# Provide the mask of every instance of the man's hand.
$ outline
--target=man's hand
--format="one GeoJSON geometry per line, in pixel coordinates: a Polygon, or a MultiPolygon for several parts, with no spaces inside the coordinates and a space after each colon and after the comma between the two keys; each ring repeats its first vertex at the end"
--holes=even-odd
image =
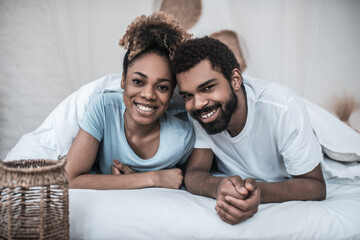
{"type": "Polygon", "coordinates": [[[218,183],[216,193],[216,199],[219,201],[224,201],[226,195],[227,196],[231,196],[235,198],[242,199],[246,199],[248,195],[248,191],[245,187],[245,183],[240,176],[230,176],[232,177],[228,177],[224,178],[218,183]]]}
{"type": "Polygon", "coordinates": [[[111,170],[112,174],[116,175],[125,174],[129,174],[136,173],[136,171],[135,171],[128,166],[124,164],[123,164],[118,161],[114,159],[113,160],[113,165],[111,166],[111,170]]]}
{"type": "MultiPolygon", "coordinates": [[[[223,200],[217,199],[217,204],[215,208],[220,218],[224,221],[228,223],[233,225],[241,222],[253,216],[257,212],[261,199],[261,194],[260,189],[257,183],[254,179],[249,178],[242,181],[244,185],[243,187],[237,187],[237,191],[243,192],[247,191],[249,195],[248,194],[248,198],[244,199],[238,198],[231,195],[226,195],[223,200]]],[[[243,184],[239,180],[236,184],[240,186],[243,184]]],[[[241,179],[239,176],[237,180],[241,179]]]]}

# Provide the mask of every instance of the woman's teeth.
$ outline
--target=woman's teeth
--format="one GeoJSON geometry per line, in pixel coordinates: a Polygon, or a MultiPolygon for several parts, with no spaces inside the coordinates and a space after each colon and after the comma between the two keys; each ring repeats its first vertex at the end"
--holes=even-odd
{"type": "Polygon", "coordinates": [[[143,105],[137,104],[136,105],[139,109],[143,111],[150,112],[154,110],[156,108],[154,107],[148,107],[143,105]]]}
{"type": "Polygon", "coordinates": [[[201,114],[200,117],[204,119],[206,119],[212,116],[216,111],[216,109],[215,109],[211,111],[210,112],[201,114]]]}

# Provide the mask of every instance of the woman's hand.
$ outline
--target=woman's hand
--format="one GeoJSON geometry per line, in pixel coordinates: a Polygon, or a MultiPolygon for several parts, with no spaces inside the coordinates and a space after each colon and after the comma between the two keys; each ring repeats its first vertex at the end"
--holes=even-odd
{"type": "Polygon", "coordinates": [[[117,175],[124,174],[128,174],[137,173],[127,165],[123,164],[118,161],[114,159],[113,160],[113,166],[112,164],[111,170],[112,174],[117,175]]]}
{"type": "Polygon", "coordinates": [[[158,187],[169,188],[174,189],[178,189],[181,185],[183,181],[183,176],[182,172],[179,168],[175,168],[173,169],[166,169],[162,170],[154,171],[155,175],[155,185],[158,187]]]}
{"type": "MultiPolygon", "coordinates": [[[[160,187],[165,188],[178,189],[181,185],[183,181],[183,176],[182,172],[179,168],[175,168],[173,169],[167,169],[148,172],[150,174],[149,176],[153,179],[154,187],[160,187]]],[[[129,174],[138,173],[132,169],[128,166],[119,162],[119,161],[113,159],[113,164],[111,168],[111,171],[113,175],[129,174]]]]}

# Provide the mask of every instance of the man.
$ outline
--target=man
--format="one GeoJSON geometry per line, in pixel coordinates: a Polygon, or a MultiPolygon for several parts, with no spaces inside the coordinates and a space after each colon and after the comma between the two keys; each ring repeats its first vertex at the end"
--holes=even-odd
{"type": "Polygon", "coordinates": [[[179,92],[185,102],[186,110],[190,113],[196,134],[196,141],[194,149],[189,159],[185,175],[185,185],[188,191],[197,194],[215,198],[217,202],[215,209],[222,220],[231,224],[236,224],[249,218],[255,214],[260,203],[277,202],[296,200],[323,200],[326,196],[326,187],[320,164],[323,157],[321,147],[313,133],[305,107],[300,98],[291,90],[280,85],[242,76],[235,56],[227,46],[219,41],[208,37],[186,41],[175,53],[173,62],[179,86],[179,92]],[[229,177],[219,177],[213,176],[209,173],[215,156],[218,169],[229,177]]]}

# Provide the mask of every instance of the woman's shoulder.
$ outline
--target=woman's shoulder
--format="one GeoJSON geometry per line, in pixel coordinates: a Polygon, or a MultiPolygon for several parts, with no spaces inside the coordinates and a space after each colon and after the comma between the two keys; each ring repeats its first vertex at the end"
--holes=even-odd
{"type": "Polygon", "coordinates": [[[123,103],[123,93],[118,91],[111,90],[107,90],[102,93],[101,93],[99,97],[102,99],[104,105],[117,105],[121,106],[123,103]]]}

